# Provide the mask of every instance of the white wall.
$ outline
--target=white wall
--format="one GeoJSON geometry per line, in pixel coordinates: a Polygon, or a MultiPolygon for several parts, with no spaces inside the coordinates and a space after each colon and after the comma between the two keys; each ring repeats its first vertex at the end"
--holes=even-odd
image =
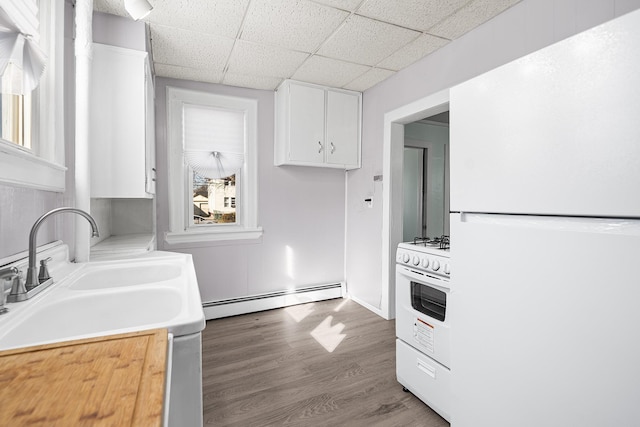
{"type": "Polygon", "coordinates": [[[320,284],[344,282],[345,171],[332,169],[288,166],[274,167],[274,92],[162,78],[156,78],[157,195],[158,249],[192,254],[195,266],[203,302],[222,300],[320,284]],[[264,231],[262,238],[255,241],[214,242],[207,244],[191,244],[169,245],[164,242],[164,233],[169,230],[168,203],[166,117],[166,86],[172,86],[258,100],[258,181],[259,185],[258,222],[264,231]]]}
{"type": "Polygon", "coordinates": [[[640,7],[640,0],[524,0],[495,18],[427,57],[363,93],[363,109],[362,168],[348,172],[347,181],[347,201],[346,274],[348,290],[357,300],[380,310],[383,282],[381,265],[383,261],[382,242],[382,199],[374,198],[373,209],[361,209],[361,200],[372,191],[372,176],[382,173],[383,141],[383,122],[384,114],[414,101],[450,87],[505,63],[640,7]]]}

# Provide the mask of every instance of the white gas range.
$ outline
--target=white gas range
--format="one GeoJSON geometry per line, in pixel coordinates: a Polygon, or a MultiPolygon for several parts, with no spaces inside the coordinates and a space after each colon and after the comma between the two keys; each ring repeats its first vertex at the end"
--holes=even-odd
{"type": "Polygon", "coordinates": [[[451,270],[448,235],[437,238],[417,238],[413,242],[399,243],[396,256],[396,351],[396,371],[398,380],[406,391],[410,391],[447,420],[450,421],[450,323],[447,311],[447,303],[450,290],[449,281],[451,270]]]}

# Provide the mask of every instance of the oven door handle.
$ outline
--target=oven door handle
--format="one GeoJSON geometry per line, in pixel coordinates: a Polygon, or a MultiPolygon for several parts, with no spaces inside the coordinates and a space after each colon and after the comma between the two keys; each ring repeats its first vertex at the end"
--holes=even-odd
{"type": "Polygon", "coordinates": [[[450,290],[449,283],[439,278],[426,274],[417,272],[405,266],[401,265],[397,265],[396,272],[401,275],[406,277],[411,280],[422,283],[440,290],[444,292],[449,292],[450,290]]]}

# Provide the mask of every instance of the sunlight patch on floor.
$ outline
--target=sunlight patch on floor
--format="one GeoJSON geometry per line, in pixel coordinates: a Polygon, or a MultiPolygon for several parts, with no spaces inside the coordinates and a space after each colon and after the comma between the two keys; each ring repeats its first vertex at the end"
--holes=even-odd
{"type": "Polygon", "coordinates": [[[298,323],[301,321],[314,311],[314,304],[302,304],[290,306],[285,308],[284,311],[288,314],[298,323]]]}
{"type": "Polygon", "coordinates": [[[330,353],[334,351],[346,336],[347,335],[341,333],[346,326],[342,323],[338,323],[334,325],[331,324],[333,320],[333,316],[327,316],[315,329],[311,331],[310,335],[330,353]]]}
{"type": "Polygon", "coordinates": [[[332,311],[337,312],[338,312],[349,302],[349,298],[344,298],[344,300],[332,311]]]}

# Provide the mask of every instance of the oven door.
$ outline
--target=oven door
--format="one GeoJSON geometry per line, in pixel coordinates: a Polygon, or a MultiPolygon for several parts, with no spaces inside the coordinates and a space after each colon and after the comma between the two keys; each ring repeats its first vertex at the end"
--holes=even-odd
{"type": "Polygon", "coordinates": [[[450,367],[450,327],[446,306],[449,294],[448,282],[439,278],[412,269],[403,265],[396,265],[396,335],[400,339],[446,367],[450,367]]]}

